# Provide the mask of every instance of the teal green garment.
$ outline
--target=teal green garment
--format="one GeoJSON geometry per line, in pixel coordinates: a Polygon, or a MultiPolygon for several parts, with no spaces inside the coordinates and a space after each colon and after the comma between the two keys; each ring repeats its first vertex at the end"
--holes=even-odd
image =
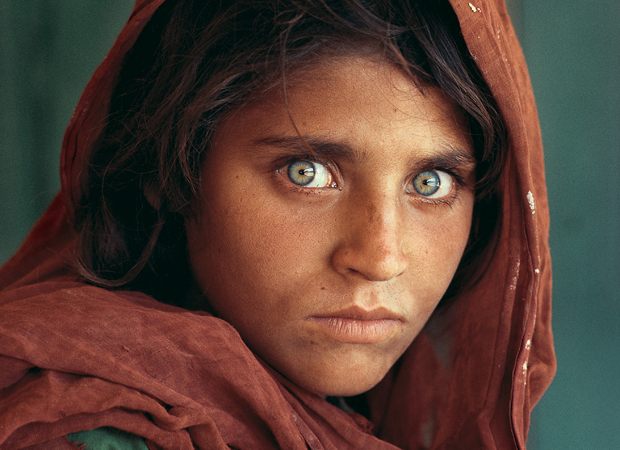
{"type": "Polygon", "coordinates": [[[115,428],[107,427],[103,427],[91,430],[78,432],[67,435],[67,438],[72,442],[76,442],[80,445],[85,444],[86,450],[149,450],[143,438],[115,428]]]}

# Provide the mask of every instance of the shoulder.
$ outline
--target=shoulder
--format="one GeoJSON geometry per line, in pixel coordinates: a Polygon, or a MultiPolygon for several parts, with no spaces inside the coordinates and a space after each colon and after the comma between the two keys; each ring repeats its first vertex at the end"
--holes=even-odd
{"type": "Polygon", "coordinates": [[[106,427],[74,433],[67,435],[69,441],[76,443],[86,450],[149,450],[146,445],[144,439],[140,437],[115,428],[106,427]]]}

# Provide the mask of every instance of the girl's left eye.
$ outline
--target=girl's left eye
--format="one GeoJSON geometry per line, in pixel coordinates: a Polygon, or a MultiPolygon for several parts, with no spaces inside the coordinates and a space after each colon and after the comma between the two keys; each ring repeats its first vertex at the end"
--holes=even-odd
{"type": "Polygon", "coordinates": [[[447,196],[452,193],[455,181],[453,176],[441,170],[429,170],[420,173],[413,178],[411,185],[416,194],[429,199],[440,199],[447,196]]]}
{"type": "Polygon", "coordinates": [[[301,187],[318,188],[332,187],[334,184],[332,175],[329,169],[323,165],[319,163],[307,160],[298,160],[289,164],[287,170],[287,175],[290,181],[296,185],[301,187]]]}

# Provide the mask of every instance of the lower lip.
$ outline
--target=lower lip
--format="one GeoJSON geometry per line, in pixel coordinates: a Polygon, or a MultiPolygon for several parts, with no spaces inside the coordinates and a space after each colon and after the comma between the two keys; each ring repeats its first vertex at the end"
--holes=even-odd
{"type": "Polygon", "coordinates": [[[400,320],[386,319],[364,320],[351,318],[339,317],[313,317],[309,319],[320,328],[324,332],[336,340],[344,343],[367,344],[378,343],[385,340],[390,337],[401,324],[400,320]]]}

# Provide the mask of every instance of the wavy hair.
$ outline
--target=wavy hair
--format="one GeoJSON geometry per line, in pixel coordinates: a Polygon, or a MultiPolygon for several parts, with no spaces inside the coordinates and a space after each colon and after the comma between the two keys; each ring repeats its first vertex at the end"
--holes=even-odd
{"type": "Polygon", "coordinates": [[[187,291],[192,284],[187,260],[184,221],[197,215],[194,205],[200,190],[200,167],[218,125],[228,113],[261,96],[299,72],[332,56],[377,54],[401,68],[422,89],[429,84],[438,87],[465,112],[477,160],[476,200],[470,241],[446,298],[473,284],[483,269],[486,254],[492,250],[499,219],[498,181],[506,152],[505,126],[488,88],[464,44],[456,17],[447,1],[401,0],[167,0],[155,13],[124,60],[112,99],[107,123],[94,147],[74,223],[79,236],[78,269],[89,282],[106,288],[139,290],[168,303],[189,307],[187,291]]]}

